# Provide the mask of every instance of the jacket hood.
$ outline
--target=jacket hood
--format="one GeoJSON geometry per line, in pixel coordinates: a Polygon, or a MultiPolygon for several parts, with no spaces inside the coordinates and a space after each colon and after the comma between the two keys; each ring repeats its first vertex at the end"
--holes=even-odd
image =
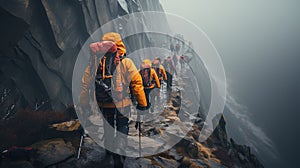
{"type": "Polygon", "coordinates": [[[110,41],[114,42],[117,46],[118,53],[122,56],[124,56],[126,53],[126,49],[121,37],[119,33],[114,32],[110,32],[105,34],[104,34],[101,40],[104,41],[110,41]]]}
{"type": "Polygon", "coordinates": [[[142,64],[144,64],[148,66],[149,66],[149,69],[152,65],[152,64],[151,60],[147,59],[146,59],[144,60],[143,60],[142,64]]]}
{"type": "Polygon", "coordinates": [[[152,64],[155,65],[159,64],[160,63],[159,60],[155,59],[156,60],[153,60],[152,64]]]}

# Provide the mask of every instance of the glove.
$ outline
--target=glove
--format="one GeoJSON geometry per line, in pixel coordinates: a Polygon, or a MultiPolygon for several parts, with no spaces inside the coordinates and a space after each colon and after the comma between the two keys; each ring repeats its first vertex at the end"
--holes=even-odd
{"type": "Polygon", "coordinates": [[[151,107],[151,103],[150,103],[146,106],[140,106],[139,103],[136,107],[136,109],[143,111],[147,110],[151,107]]]}
{"type": "Polygon", "coordinates": [[[150,109],[151,105],[151,103],[150,103],[146,106],[146,110],[150,109]]]}
{"type": "Polygon", "coordinates": [[[144,111],[150,108],[147,107],[149,106],[140,106],[139,103],[136,107],[136,109],[143,111],[144,111]]]}

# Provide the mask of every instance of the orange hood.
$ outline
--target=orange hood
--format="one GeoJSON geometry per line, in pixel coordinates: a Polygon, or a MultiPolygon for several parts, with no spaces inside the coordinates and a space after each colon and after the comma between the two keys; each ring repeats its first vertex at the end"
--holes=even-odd
{"type": "Polygon", "coordinates": [[[117,46],[118,52],[119,55],[124,56],[126,53],[126,49],[124,44],[121,38],[120,34],[119,34],[115,32],[110,32],[105,34],[104,34],[101,40],[104,41],[110,41],[114,42],[117,46]]]}

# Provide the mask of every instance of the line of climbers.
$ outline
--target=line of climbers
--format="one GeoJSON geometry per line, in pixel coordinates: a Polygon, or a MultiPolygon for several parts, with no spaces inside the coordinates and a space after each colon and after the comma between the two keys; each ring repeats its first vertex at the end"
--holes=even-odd
{"type": "Polygon", "coordinates": [[[94,95],[103,116],[103,120],[106,120],[108,124],[104,124],[104,145],[106,149],[106,159],[110,158],[114,160],[115,167],[122,167],[123,157],[108,150],[112,146],[118,148],[121,154],[125,155],[127,143],[127,137],[129,130],[129,116],[131,103],[136,104],[136,108],[139,111],[148,111],[149,109],[154,112],[155,98],[160,102],[160,90],[155,88],[160,88],[163,80],[167,82],[167,89],[171,91],[173,76],[174,72],[177,73],[173,62],[170,56],[166,58],[162,65],[160,58],[156,58],[152,61],[148,59],[142,61],[139,71],[136,67],[134,63],[130,58],[126,57],[126,49],[120,35],[114,32],[110,32],[103,35],[100,42],[97,42],[90,44],[91,57],[89,64],[86,68],[82,80],[82,90],[80,94],[80,105],[83,109],[90,110],[91,108],[89,104],[90,100],[94,95]],[[120,136],[110,129],[114,129],[126,136],[120,136]],[[153,92],[149,98],[150,93],[153,89],[153,92]],[[92,82],[94,77],[95,83],[92,82]],[[95,87],[95,91],[91,90],[95,87]]]}

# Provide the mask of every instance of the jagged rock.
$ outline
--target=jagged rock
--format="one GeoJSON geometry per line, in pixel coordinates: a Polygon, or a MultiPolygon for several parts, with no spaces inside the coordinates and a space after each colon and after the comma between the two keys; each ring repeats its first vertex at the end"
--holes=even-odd
{"type": "Polygon", "coordinates": [[[179,161],[183,159],[183,156],[176,152],[176,151],[174,148],[170,149],[169,154],[169,155],[175,159],[177,161],[179,161]]]}
{"type": "Polygon", "coordinates": [[[44,167],[56,164],[66,160],[67,159],[71,157],[74,157],[74,148],[70,142],[67,143],[66,144],[64,140],[59,138],[60,139],[52,139],[39,142],[36,143],[30,146],[37,150],[36,154],[37,155],[32,158],[33,161],[41,167],[44,167]]]}
{"type": "Polygon", "coordinates": [[[190,159],[190,163],[189,167],[192,168],[198,168],[205,167],[209,167],[209,165],[201,160],[202,159],[190,159]]]}
{"type": "Polygon", "coordinates": [[[68,121],[60,123],[53,124],[49,127],[54,128],[59,131],[73,131],[78,130],[79,126],[80,128],[80,124],[79,120],[71,120],[73,121],[68,121]]]}
{"type": "Polygon", "coordinates": [[[153,165],[151,160],[150,159],[142,158],[133,158],[127,157],[124,162],[124,168],[141,168],[141,167],[145,168],[143,167],[148,168],[156,168],[160,166],[154,165],[153,165]]]}
{"type": "Polygon", "coordinates": [[[100,166],[98,165],[103,165],[103,161],[106,155],[105,149],[104,149],[95,142],[90,138],[89,137],[85,137],[83,141],[82,149],[81,151],[80,158],[78,159],[74,157],[72,157],[64,162],[53,165],[53,168],[75,168],[73,167],[79,168],[83,167],[88,168],[92,168],[100,166]]]}
{"type": "Polygon", "coordinates": [[[89,137],[85,137],[84,140],[83,145],[83,149],[84,155],[83,153],[84,162],[88,164],[89,162],[94,163],[98,163],[104,159],[106,154],[105,149],[100,146],[90,138],[89,137]]]}
{"type": "MultiPolygon", "coordinates": [[[[225,128],[225,122],[223,118],[220,119],[219,125],[214,133],[210,137],[207,142],[201,143],[197,141],[201,128],[196,125],[192,127],[194,130],[189,131],[187,135],[182,139],[181,138],[185,135],[180,132],[185,129],[180,117],[175,115],[175,112],[170,108],[166,108],[164,113],[165,117],[163,115],[152,121],[144,122],[142,132],[144,137],[143,138],[143,147],[142,152],[157,151],[164,148],[165,144],[161,144],[148,137],[158,134],[161,135],[165,135],[170,139],[163,139],[172,142],[177,139],[181,139],[176,145],[166,152],[144,158],[126,158],[124,167],[204,167],[217,167],[217,168],[226,166],[229,167],[262,167],[258,160],[251,153],[249,147],[236,144],[232,139],[228,143],[225,128]],[[172,115],[168,117],[177,117],[176,121],[165,120],[166,115],[172,115]],[[222,142],[226,142],[226,145],[222,145],[222,142]]],[[[99,165],[108,166],[113,166],[112,159],[105,158],[106,154],[104,149],[96,144],[91,138],[85,136],[83,143],[81,155],[80,159],[77,160],[73,155],[61,161],[57,161],[50,164],[50,168],[96,167],[99,165]]],[[[130,135],[129,140],[130,146],[137,147],[129,150],[136,153],[138,150],[138,141],[136,137],[134,140],[132,136],[138,136],[134,127],[134,122],[131,122],[130,127],[130,135]]],[[[92,121],[99,126],[102,125],[98,121],[97,117],[92,117],[92,121]]],[[[44,165],[41,160],[38,164],[36,159],[33,163],[34,165],[44,165]]],[[[59,140],[55,139],[45,143],[55,142],[59,140]]],[[[77,151],[78,148],[73,147],[73,151],[77,151]]],[[[64,146],[69,146],[69,144],[64,144],[64,140],[63,142],[64,146]]]]}
{"type": "Polygon", "coordinates": [[[157,164],[161,166],[161,167],[168,168],[170,168],[177,167],[181,164],[176,161],[171,159],[164,158],[159,156],[157,157],[152,158],[157,162],[157,164]]]}
{"type": "Polygon", "coordinates": [[[174,116],[166,116],[166,119],[169,119],[171,121],[180,121],[180,119],[178,117],[174,116]]]}
{"type": "MultiPolygon", "coordinates": [[[[136,2],[132,0],[112,0],[108,1],[88,0],[79,0],[71,1],[67,0],[53,1],[44,0],[40,1],[7,1],[1,0],[0,5],[1,21],[6,24],[1,25],[0,56],[1,60],[0,65],[0,93],[3,88],[13,90],[11,94],[12,99],[8,99],[4,106],[0,106],[1,113],[5,112],[11,105],[14,105],[13,114],[22,108],[32,108],[61,110],[72,103],[72,93],[71,95],[73,69],[78,54],[85,41],[100,27],[106,23],[127,13],[150,10],[155,10],[164,11],[158,0],[141,2],[136,2]],[[11,81],[9,83],[3,81],[11,81]]],[[[128,52],[149,46],[150,42],[150,37],[145,34],[126,39],[126,45],[128,52]]],[[[156,23],[163,28],[168,28],[166,19],[162,19],[152,18],[156,23]]],[[[140,17],[139,24],[145,30],[154,22],[149,22],[140,17]]],[[[111,27],[111,31],[116,31],[117,26],[111,27]]],[[[124,27],[127,23],[122,23],[124,27]]],[[[0,116],[6,115],[2,113],[0,116]]]]}
{"type": "Polygon", "coordinates": [[[214,144],[219,143],[221,146],[226,147],[227,147],[228,143],[228,140],[225,126],[226,124],[224,117],[225,116],[221,116],[220,120],[219,121],[218,125],[213,132],[213,138],[214,136],[213,142],[214,144]]]}
{"type": "MultiPolygon", "coordinates": [[[[78,53],[84,42],[96,29],[113,19],[130,12],[134,12],[150,10],[163,11],[158,0],[146,0],[140,1],[126,0],[112,0],[108,1],[88,0],[71,1],[67,0],[53,1],[12,1],[8,2],[3,0],[0,3],[1,18],[5,24],[1,25],[0,66],[0,84],[1,98],[5,99],[0,105],[1,117],[12,116],[19,108],[29,107],[36,110],[47,109],[61,109],[72,103],[71,86],[73,69],[78,53]],[[5,88],[12,91],[7,96],[3,96],[5,88]]],[[[159,165],[153,165],[155,161],[165,165],[177,166],[177,159],[181,160],[183,165],[193,167],[218,167],[216,158],[221,159],[223,164],[229,167],[263,167],[247,147],[238,145],[233,142],[228,143],[225,125],[222,121],[210,139],[212,141],[201,144],[196,141],[199,134],[199,130],[205,123],[200,119],[199,128],[190,135],[181,140],[175,147],[177,154],[173,151],[174,160],[162,156],[149,159],[144,158],[134,159],[125,159],[126,167],[159,167],[159,165]],[[177,156],[183,156],[182,160],[177,156]]],[[[61,139],[54,139],[40,142],[34,145],[38,150],[38,155],[34,158],[41,166],[66,167],[95,167],[100,165],[105,156],[105,150],[87,137],[84,140],[81,159],[77,160],[73,157],[76,150],[70,143],[66,143],[61,139]]],[[[184,76],[196,76],[201,96],[200,107],[192,112],[202,111],[197,117],[204,119],[210,105],[210,78],[205,67],[195,56],[189,67],[197,67],[193,71],[198,73],[188,74],[184,76]]],[[[163,120],[156,126],[160,128],[149,127],[144,129],[150,134],[164,134],[163,128],[168,127],[173,122],[180,122],[180,116],[176,116],[173,112],[178,113],[182,105],[187,109],[194,104],[194,100],[185,100],[181,102],[180,90],[172,93],[168,111],[172,110],[169,116],[170,119],[163,120]]],[[[134,38],[126,39],[128,52],[141,48],[152,46],[149,36],[144,34],[134,38]],[[144,39],[146,43],[142,44],[140,39],[144,39]]],[[[139,23],[146,29],[155,21],[156,26],[167,28],[167,21],[154,18],[152,22],[141,19],[139,23]]],[[[169,130],[174,137],[182,128],[174,127],[169,130]]],[[[195,90],[191,89],[183,90],[186,94],[191,94],[195,90]]],[[[151,142],[148,148],[155,147],[155,142],[151,142]]],[[[190,78],[185,78],[181,85],[190,78]]],[[[190,87],[194,83],[188,83],[190,87]]],[[[23,162],[29,166],[28,162],[23,162]]]]}
{"type": "Polygon", "coordinates": [[[34,168],[34,166],[28,161],[11,161],[7,162],[0,164],[0,167],[7,168],[34,168]]]}

